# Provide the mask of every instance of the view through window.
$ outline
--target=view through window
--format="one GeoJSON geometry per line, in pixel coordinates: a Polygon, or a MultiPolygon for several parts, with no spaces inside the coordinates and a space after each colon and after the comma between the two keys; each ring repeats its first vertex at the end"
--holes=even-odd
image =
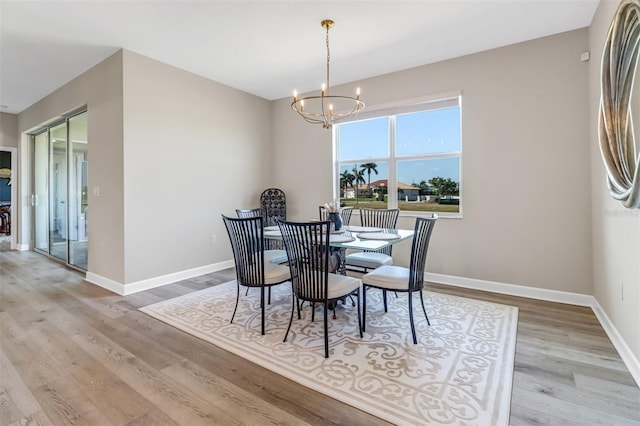
{"type": "Polygon", "coordinates": [[[337,125],[335,136],[340,202],[344,205],[359,208],[398,208],[407,212],[435,212],[456,215],[461,214],[461,178],[460,173],[461,151],[461,118],[460,97],[450,98],[379,111],[372,117],[337,125]]]}

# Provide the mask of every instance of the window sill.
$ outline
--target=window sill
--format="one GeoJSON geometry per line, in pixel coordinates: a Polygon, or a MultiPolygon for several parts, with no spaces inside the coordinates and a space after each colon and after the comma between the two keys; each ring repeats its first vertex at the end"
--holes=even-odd
{"type": "MultiPolygon", "coordinates": [[[[414,211],[405,211],[401,210],[399,213],[399,217],[430,217],[432,213],[436,213],[439,219],[463,219],[463,215],[462,212],[458,213],[438,212],[432,212],[426,211],[422,212],[414,211]]],[[[359,208],[353,207],[352,217],[359,217],[359,208]]]]}

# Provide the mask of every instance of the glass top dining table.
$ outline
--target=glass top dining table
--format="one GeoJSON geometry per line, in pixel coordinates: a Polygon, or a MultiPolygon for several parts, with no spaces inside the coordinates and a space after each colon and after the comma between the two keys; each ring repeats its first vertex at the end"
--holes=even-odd
{"type": "MultiPolygon", "coordinates": [[[[330,235],[330,246],[334,249],[334,253],[338,256],[338,265],[335,272],[345,275],[346,273],[345,254],[347,249],[366,251],[376,251],[384,248],[390,245],[412,238],[414,231],[402,229],[386,229],[370,227],[352,226],[345,226],[340,231],[332,231],[330,235]]],[[[282,236],[277,226],[270,226],[264,228],[264,235],[265,239],[274,239],[281,240],[282,236]]]]}

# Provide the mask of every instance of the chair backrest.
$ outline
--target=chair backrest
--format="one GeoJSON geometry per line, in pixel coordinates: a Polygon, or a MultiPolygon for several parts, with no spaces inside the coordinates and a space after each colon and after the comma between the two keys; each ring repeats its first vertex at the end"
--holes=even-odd
{"type": "MultiPolygon", "coordinates": [[[[397,221],[399,214],[399,209],[374,209],[362,208],[360,212],[361,225],[368,227],[377,227],[387,229],[395,229],[397,225],[397,221]]],[[[391,256],[393,244],[376,251],[391,256]]]]}
{"type": "Polygon", "coordinates": [[[295,296],[302,300],[316,302],[326,302],[328,295],[328,287],[327,287],[329,266],[330,248],[329,244],[330,222],[326,221],[318,222],[292,222],[278,219],[278,224],[280,228],[288,258],[291,275],[291,279],[295,296]]]}
{"type": "Polygon", "coordinates": [[[272,226],[277,224],[276,219],[286,219],[286,198],[284,192],[277,188],[270,188],[263,191],[260,198],[261,207],[265,218],[265,226],[272,226]]]}
{"type": "Polygon", "coordinates": [[[388,229],[396,229],[397,221],[399,214],[399,209],[376,209],[362,208],[360,211],[361,226],[378,227],[388,229]]]}
{"type": "Polygon", "coordinates": [[[235,263],[237,280],[239,284],[247,286],[262,286],[264,283],[264,250],[263,227],[263,219],[261,216],[249,218],[234,218],[221,215],[228,233],[232,248],[235,263]]]}
{"type": "MultiPolygon", "coordinates": [[[[353,207],[349,206],[347,207],[342,207],[340,211],[340,215],[342,219],[344,226],[348,225],[353,211],[353,207]]],[[[326,209],[323,205],[319,205],[319,218],[322,222],[328,220],[328,213],[326,209]]]]}
{"type": "Polygon", "coordinates": [[[429,243],[434,226],[438,217],[434,212],[431,218],[416,218],[409,269],[410,268],[409,289],[413,291],[422,289],[424,284],[424,274],[429,243]]]}
{"type": "Polygon", "coordinates": [[[238,218],[246,218],[257,217],[262,216],[262,209],[260,208],[255,208],[253,209],[236,209],[236,213],[238,218]]]}

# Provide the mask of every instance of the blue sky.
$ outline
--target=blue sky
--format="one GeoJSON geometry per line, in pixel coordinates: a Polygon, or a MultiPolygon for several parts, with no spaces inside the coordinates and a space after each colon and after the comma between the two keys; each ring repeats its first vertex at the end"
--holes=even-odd
{"type": "MultiPolygon", "coordinates": [[[[456,107],[400,115],[396,115],[396,155],[400,161],[398,165],[398,181],[408,184],[418,183],[422,180],[427,181],[433,177],[439,176],[459,181],[459,158],[435,158],[415,160],[402,160],[402,156],[409,156],[425,154],[434,154],[453,151],[460,151],[460,108],[456,107]]],[[[359,160],[346,165],[341,165],[340,173],[345,170],[351,171],[356,163],[373,162],[377,164],[378,176],[372,173],[371,181],[388,178],[388,164],[377,159],[388,156],[388,137],[389,121],[387,117],[348,123],[340,125],[340,160],[359,160]]]]}

